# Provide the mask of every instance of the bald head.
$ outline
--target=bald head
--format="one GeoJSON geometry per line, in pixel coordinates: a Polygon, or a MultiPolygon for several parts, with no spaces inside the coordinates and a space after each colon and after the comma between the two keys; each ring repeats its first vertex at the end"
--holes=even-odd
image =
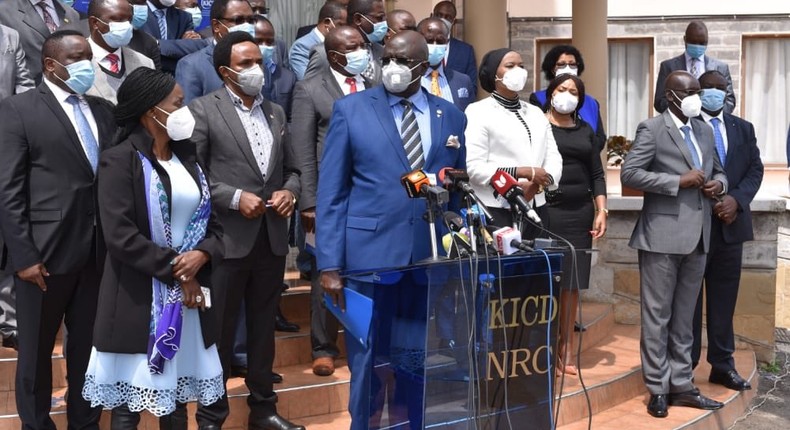
{"type": "Polygon", "coordinates": [[[457,11],[455,5],[450,1],[441,1],[434,6],[433,12],[433,16],[438,18],[442,18],[452,22],[456,19],[457,11]]]}
{"type": "Polygon", "coordinates": [[[687,118],[681,107],[683,99],[690,96],[699,94],[700,90],[700,84],[694,76],[687,72],[682,70],[678,70],[669,74],[665,81],[665,96],[668,102],[668,108],[675,116],[685,122],[687,118]]]}
{"type": "Polygon", "coordinates": [[[421,21],[418,26],[418,30],[426,39],[428,43],[446,44],[449,40],[450,30],[442,19],[435,17],[429,17],[421,21]]]}
{"type": "Polygon", "coordinates": [[[684,37],[684,41],[686,44],[703,45],[708,45],[708,31],[706,25],[701,21],[691,21],[688,25],[686,29],[684,37]]]}
{"type": "Polygon", "coordinates": [[[339,25],[328,32],[324,43],[326,51],[336,51],[345,53],[344,47],[351,41],[359,42],[364,45],[364,41],[358,31],[353,27],[346,25],[339,25]]]}
{"type": "Polygon", "coordinates": [[[418,32],[410,30],[404,30],[391,38],[385,47],[385,56],[396,58],[407,58],[422,61],[427,61],[428,55],[428,48],[424,37],[418,32]]]}

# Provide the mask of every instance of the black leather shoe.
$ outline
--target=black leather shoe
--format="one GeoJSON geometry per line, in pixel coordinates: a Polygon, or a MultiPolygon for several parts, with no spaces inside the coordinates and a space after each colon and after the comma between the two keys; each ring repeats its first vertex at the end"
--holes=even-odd
{"type": "Polygon", "coordinates": [[[275,319],[275,330],[283,332],[297,332],[300,330],[300,326],[294,323],[288,321],[283,315],[279,307],[275,319]]]}
{"type": "Polygon", "coordinates": [[[699,389],[695,388],[695,389],[682,393],[671,393],[669,396],[669,405],[676,406],[683,406],[706,410],[716,410],[722,408],[724,404],[709,398],[700,393],[699,389]]]}
{"type": "Polygon", "coordinates": [[[292,423],[275,413],[265,418],[253,420],[249,420],[248,430],[306,430],[304,426],[299,425],[292,423]]]}
{"type": "Polygon", "coordinates": [[[248,372],[246,366],[231,366],[231,370],[230,375],[232,377],[246,378],[248,372]]]}
{"type": "Polygon", "coordinates": [[[2,339],[2,346],[6,348],[9,348],[14,350],[18,350],[18,339],[15,333],[10,335],[2,339]]]}
{"type": "Polygon", "coordinates": [[[281,374],[274,372],[272,372],[272,382],[276,384],[282,383],[283,382],[283,378],[281,374]]]}
{"type": "Polygon", "coordinates": [[[664,418],[668,416],[668,406],[667,395],[663,394],[657,395],[651,395],[649,402],[647,406],[647,412],[652,416],[658,418],[664,418]]]}
{"type": "Polygon", "coordinates": [[[751,390],[752,388],[750,383],[744,379],[734,370],[730,370],[726,372],[721,372],[711,371],[709,378],[709,382],[716,384],[722,385],[732,390],[738,391],[751,390]]]}

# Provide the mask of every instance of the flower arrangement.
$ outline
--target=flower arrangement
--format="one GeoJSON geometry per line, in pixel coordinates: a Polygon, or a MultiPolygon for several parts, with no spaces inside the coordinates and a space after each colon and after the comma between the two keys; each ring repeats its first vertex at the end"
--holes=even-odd
{"type": "Polygon", "coordinates": [[[613,135],[608,138],[606,146],[607,148],[607,154],[608,164],[611,166],[619,166],[624,162],[626,154],[630,151],[632,145],[632,141],[628,140],[623,136],[619,135],[613,135]]]}

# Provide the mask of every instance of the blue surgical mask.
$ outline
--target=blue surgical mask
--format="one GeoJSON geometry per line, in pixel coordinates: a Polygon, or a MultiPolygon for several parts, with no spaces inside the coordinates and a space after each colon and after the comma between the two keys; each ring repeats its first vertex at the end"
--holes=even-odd
{"type": "Polygon", "coordinates": [[[71,7],[73,6],[74,0],[62,0],[63,3],[68,6],[71,7]]]}
{"type": "Polygon", "coordinates": [[[703,45],[690,44],[686,43],[686,52],[690,57],[695,58],[701,58],[705,54],[707,46],[703,45]]]}
{"type": "Polygon", "coordinates": [[[112,22],[106,23],[100,19],[99,21],[108,25],[110,30],[106,33],[101,33],[101,35],[106,44],[112,48],[120,48],[128,45],[132,38],[133,34],[132,35],[133,28],[131,23],[127,21],[119,22],[112,22]]]}
{"type": "Polygon", "coordinates": [[[53,59],[58,64],[65,68],[69,75],[68,79],[64,80],[55,74],[54,76],[65,84],[78,95],[83,95],[93,86],[95,75],[93,66],[90,60],[83,60],[72,63],[66,66],[53,59]]]}
{"type": "Polygon", "coordinates": [[[428,57],[428,61],[431,66],[436,66],[441,63],[445,56],[448,46],[447,44],[428,44],[428,50],[429,54],[428,57]]]}
{"type": "Polygon", "coordinates": [[[383,40],[389,30],[388,25],[386,21],[382,21],[378,23],[373,23],[366,15],[361,15],[363,18],[373,25],[373,33],[366,33],[367,38],[370,42],[379,43],[383,40]]]}
{"type": "Polygon", "coordinates": [[[274,58],[275,46],[270,46],[263,44],[259,46],[260,50],[263,60],[264,64],[272,63],[274,58]]]}
{"type": "Polygon", "coordinates": [[[138,29],[145,25],[148,17],[148,9],[147,5],[137,5],[133,5],[133,11],[132,26],[136,29],[138,29]]]}
{"type": "Polygon", "coordinates": [[[255,29],[253,24],[249,23],[244,23],[232,26],[233,27],[227,27],[224,23],[220,22],[229,32],[239,31],[248,33],[253,37],[255,37],[255,29]]]}
{"type": "Polygon", "coordinates": [[[713,112],[717,112],[723,108],[726,95],[726,92],[719,89],[713,88],[707,88],[702,91],[701,98],[702,106],[707,110],[713,112]]]}
{"type": "Polygon", "coordinates": [[[199,7],[192,7],[194,8],[190,8],[182,9],[186,12],[190,13],[192,17],[193,25],[194,28],[198,28],[201,24],[203,20],[203,16],[202,11],[199,7]]]}
{"type": "Polygon", "coordinates": [[[345,56],[346,60],[346,64],[344,68],[348,73],[355,76],[360,74],[365,71],[368,66],[370,58],[368,50],[363,48],[344,54],[340,54],[345,56]]]}

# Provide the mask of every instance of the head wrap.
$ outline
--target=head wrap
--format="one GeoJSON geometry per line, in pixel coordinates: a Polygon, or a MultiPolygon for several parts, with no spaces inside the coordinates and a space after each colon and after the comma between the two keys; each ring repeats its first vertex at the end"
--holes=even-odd
{"type": "Polygon", "coordinates": [[[495,87],[496,76],[497,70],[502,60],[506,54],[514,50],[507,48],[500,48],[486,53],[481,62],[479,70],[479,78],[481,87],[486,91],[490,93],[494,91],[495,87]]]}

